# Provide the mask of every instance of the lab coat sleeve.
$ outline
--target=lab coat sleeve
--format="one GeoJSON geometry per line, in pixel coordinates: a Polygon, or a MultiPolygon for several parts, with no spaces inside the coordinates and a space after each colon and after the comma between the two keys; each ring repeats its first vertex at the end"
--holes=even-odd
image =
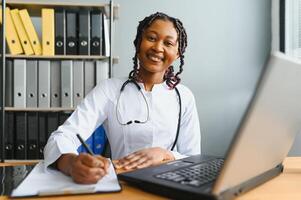
{"type": "Polygon", "coordinates": [[[189,91],[182,91],[181,98],[182,96],[182,116],[180,130],[177,143],[175,150],[171,151],[176,159],[180,159],[189,156],[199,154],[201,153],[201,135],[200,131],[199,120],[196,106],[195,101],[193,94],[189,91]]]}
{"type": "Polygon", "coordinates": [[[105,95],[104,89],[102,85],[98,85],[89,93],[63,125],[59,126],[57,130],[52,133],[48,140],[44,150],[44,159],[46,167],[55,162],[62,154],[71,153],[78,154],[77,149],[81,144],[76,135],[77,133],[81,135],[84,140],[90,137],[96,128],[103,123],[103,122],[107,117],[107,105],[109,102],[109,98],[105,95]]]}

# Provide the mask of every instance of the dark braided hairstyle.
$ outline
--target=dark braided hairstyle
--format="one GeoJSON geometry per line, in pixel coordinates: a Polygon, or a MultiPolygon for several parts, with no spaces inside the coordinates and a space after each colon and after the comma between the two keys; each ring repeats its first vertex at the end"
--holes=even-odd
{"type": "Polygon", "coordinates": [[[138,64],[138,52],[139,52],[142,39],[143,32],[156,20],[158,19],[165,20],[172,22],[178,34],[178,50],[180,59],[180,63],[179,70],[176,74],[174,74],[174,70],[172,65],[167,69],[164,76],[164,80],[168,86],[172,89],[178,84],[181,80],[179,76],[182,72],[183,71],[184,59],[184,53],[187,46],[187,35],[182,23],[179,19],[171,17],[163,13],[159,12],[158,12],[144,18],[143,20],[139,22],[139,24],[137,28],[137,32],[136,37],[134,41],[135,48],[136,50],[135,55],[133,58],[133,62],[134,66],[132,71],[129,74],[129,79],[136,80],[138,80],[138,71],[139,73],[138,64]]]}

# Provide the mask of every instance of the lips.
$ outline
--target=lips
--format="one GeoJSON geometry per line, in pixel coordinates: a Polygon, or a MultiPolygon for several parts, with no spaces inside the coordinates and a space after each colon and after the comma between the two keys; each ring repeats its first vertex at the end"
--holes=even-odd
{"type": "Polygon", "coordinates": [[[163,62],[164,58],[164,57],[159,55],[153,54],[147,54],[147,58],[153,62],[163,62]]]}

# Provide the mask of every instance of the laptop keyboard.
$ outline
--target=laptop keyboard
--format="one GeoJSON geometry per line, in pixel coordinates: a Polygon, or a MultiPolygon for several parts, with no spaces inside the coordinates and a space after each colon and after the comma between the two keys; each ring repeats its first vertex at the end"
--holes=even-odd
{"type": "Polygon", "coordinates": [[[205,184],[215,180],[225,160],[221,159],[214,159],[207,162],[200,163],[192,166],[181,168],[176,170],[170,171],[155,175],[156,178],[167,180],[173,182],[180,183],[178,184],[188,185],[196,187],[199,187],[205,184]]]}

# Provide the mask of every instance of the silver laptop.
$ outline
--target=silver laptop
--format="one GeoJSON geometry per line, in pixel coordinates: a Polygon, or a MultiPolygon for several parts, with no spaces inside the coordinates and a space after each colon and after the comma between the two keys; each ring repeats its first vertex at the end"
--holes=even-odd
{"type": "Polygon", "coordinates": [[[224,159],[201,155],[193,156],[161,165],[126,173],[120,174],[119,178],[139,187],[143,189],[175,199],[231,199],[267,181],[281,173],[283,168],[282,162],[287,155],[293,143],[295,136],[301,129],[301,62],[278,52],[272,53],[263,71],[255,92],[234,136],[224,159]]]}

